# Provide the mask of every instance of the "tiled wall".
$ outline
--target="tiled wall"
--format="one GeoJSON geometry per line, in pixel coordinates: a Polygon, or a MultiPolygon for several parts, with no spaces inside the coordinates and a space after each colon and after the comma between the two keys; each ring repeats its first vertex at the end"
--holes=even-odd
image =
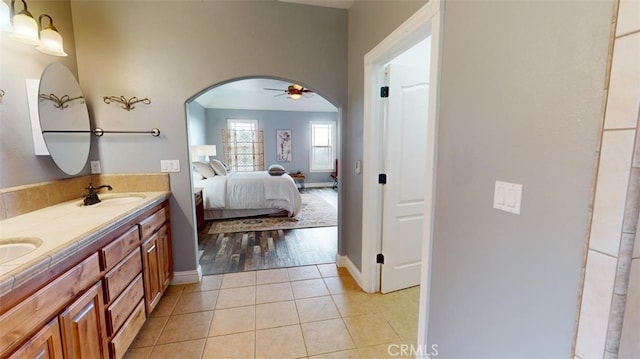
{"type": "Polygon", "coordinates": [[[640,242],[637,233],[640,199],[640,143],[638,130],[640,95],[640,0],[620,0],[617,18],[612,22],[615,32],[600,152],[582,296],[577,328],[575,351],[576,358],[640,358],[640,242]]]}
{"type": "Polygon", "coordinates": [[[110,184],[115,192],[162,191],[170,191],[169,176],[165,173],[150,173],[148,174],[106,174],[87,176],[82,176],[64,180],[45,182],[23,186],[0,189],[0,220],[9,218],[59,203],[83,197],[87,193],[86,188],[90,182],[95,186],[99,186],[103,184],[110,184]]]}

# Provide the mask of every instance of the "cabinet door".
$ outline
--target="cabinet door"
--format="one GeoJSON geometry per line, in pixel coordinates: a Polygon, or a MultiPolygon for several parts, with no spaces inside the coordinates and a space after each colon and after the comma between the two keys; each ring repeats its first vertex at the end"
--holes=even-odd
{"type": "Polygon", "coordinates": [[[142,244],[143,269],[145,296],[146,312],[148,316],[153,310],[159,301],[162,291],[161,287],[160,268],[161,257],[158,242],[158,234],[157,232],[142,244]]]}
{"type": "Polygon", "coordinates": [[[30,359],[34,358],[43,359],[63,359],[62,342],[58,319],[55,318],[47,324],[12,355],[8,359],[30,359]]]}
{"type": "Polygon", "coordinates": [[[100,282],[84,292],[86,293],[69,306],[60,316],[60,321],[62,330],[63,346],[66,359],[79,358],[107,358],[106,334],[105,315],[103,297],[103,290],[100,282]]]}
{"type": "Polygon", "coordinates": [[[172,247],[171,240],[170,229],[169,225],[164,225],[158,232],[158,244],[160,251],[160,266],[161,290],[164,291],[168,287],[169,283],[173,276],[172,253],[172,247]]]}

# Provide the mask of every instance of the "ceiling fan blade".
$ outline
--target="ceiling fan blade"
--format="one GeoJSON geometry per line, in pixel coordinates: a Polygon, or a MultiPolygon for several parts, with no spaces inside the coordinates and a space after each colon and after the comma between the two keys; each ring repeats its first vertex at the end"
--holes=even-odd
{"type": "Polygon", "coordinates": [[[269,90],[276,91],[287,92],[287,90],[280,89],[270,88],[264,88],[264,90],[269,90]]]}
{"type": "Polygon", "coordinates": [[[285,93],[280,94],[274,95],[274,97],[278,97],[283,96],[288,94],[285,93]]]}

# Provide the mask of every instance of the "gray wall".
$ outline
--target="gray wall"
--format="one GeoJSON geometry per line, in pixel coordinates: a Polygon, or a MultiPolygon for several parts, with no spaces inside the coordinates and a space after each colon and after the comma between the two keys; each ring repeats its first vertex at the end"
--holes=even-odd
{"type": "Polygon", "coordinates": [[[340,226],[340,236],[343,240],[340,249],[340,254],[344,253],[357,268],[361,269],[362,233],[362,176],[355,173],[355,161],[363,159],[363,109],[364,87],[364,56],[408,18],[424,5],[427,1],[394,0],[396,1],[355,1],[349,12],[349,53],[348,58],[349,106],[347,120],[342,122],[342,161],[340,165],[340,197],[341,203],[340,226]]]}
{"type": "Polygon", "coordinates": [[[589,205],[602,109],[603,89],[613,5],[611,1],[574,1],[564,2],[524,1],[447,1],[445,11],[437,163],[437,173],[430,332],[432,344],[438,344],[442,358],[570,358],[584,246],[589,215],[589,205]],[[522,210],[519,216],[492,209],[494,183],[496,179],[523,184],[522,210]]]}
{"type": "MultiPolygon", "coordinates": [[[[45,67],[53,62],[63,63],[77,76],[76,53],[74,38],[74,29],[71,17],[71,9],[69,1],[28,1],[28,9],[36,19],[42,14],[49,14],[53,19],[56,27],[64,38],[64,48],[68,55],[67,57],[58,57],[41,53],[34,46],[21,43],[10,38],[8,33],[0,31],[0,87],[6,94],[0,105],[0,188],[4,188],[66,178],[70,177],[57,168],[50,156],[35,156],[25,83],[25,79],[39,79],[45,67]]],[[[87,165],[79,175],[86,175],[90,171],[87,165]]],[[[16,1],[16,10],[22,10],[22,4],[16,1]]],[[[4,0],[5,4],[10,5],[10,1],[4,0]]]]}
{"type": "Polygon", "coordinates": [[[191,146],[207,144],[206,137],[206,109],[196,102],[192,100],[187,106],[187,110],[188,134],[189,142],[191,146]]]}
{"type": "Polygon", "coordinates": [[[278,2],[250,1],[155,1],[151,2],[87,1],[72,1],[73,20],[76,37],[79,75],[88,102],[94,105],[93,115],[95,123],[105,129],[124,129],[147,130],[157,126],[163,133],[158,139],[148,136],[111,136],[99,142],[100,158],[105,173],[159,172],[161,159],[180,159],[182,173],[172,173],[170,179],[173,196],[171,204],[175,271],[188,271],[196,269],[196,247],[189,165],[185,103],[193,96],[215,84],[246,76],[268,76],[296,79],[314,88],[324,97],[341,106],[346,106],[347,10],[314,7],[278,2]],[[139,104],[131,113],[101,102],[105,95],[149,97],[152,105],[139,104]]]}
{"type": "Polygon", "coordinates": [[[265,168],[272,164],[280,164],[289,172],[301,171],[306,175],[305,183],[332,183],[329,173],[313,173],[309,172],[310,121],[333,121],[337,122],[337,113],[325,112],[268,111],[246,110],[209,109],[206,111],[207,123],[206,132],[208,144],[218,144],[218,159],[223,159],[221,130],[227,128],[227,119],[250,119],[258,121],[258,128],[264,132],[265,168]],[[290,129],[292,133],[292,162],[276,162],[276,129],[290,129]]]}

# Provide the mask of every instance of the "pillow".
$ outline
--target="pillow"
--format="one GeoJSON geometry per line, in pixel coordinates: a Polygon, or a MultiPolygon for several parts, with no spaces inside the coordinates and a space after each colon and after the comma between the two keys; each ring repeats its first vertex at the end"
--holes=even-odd
{"type": "Polygon", "coordinates": [[[198,161],[194,162],[193,163],[193,167],[195,171],[203,177],[206,178],[214,177],[216,174],[214,170],[210,165],[209,163],[198,161]]]}
{"type": "Polygon", "coordinates": [[[287,172],[285,171],[283,166],[275,164],[268,167],[268,173],[272,176],[280,176],[287,172]]]}
{"type": "Polygon", "coordinates": [[[192,176],[194,180],[200,180],[205,179],[202,175],[194,170],[192,172],[192,176]]]}
{"type": "Polygon", "coordinates": [[[215,159],[211,159],[209,165],[210,163],[211,168],[214,170],[216,175],[225,176],[227,175],[227,171],[224,165],[221,161],[215,159]]]}

